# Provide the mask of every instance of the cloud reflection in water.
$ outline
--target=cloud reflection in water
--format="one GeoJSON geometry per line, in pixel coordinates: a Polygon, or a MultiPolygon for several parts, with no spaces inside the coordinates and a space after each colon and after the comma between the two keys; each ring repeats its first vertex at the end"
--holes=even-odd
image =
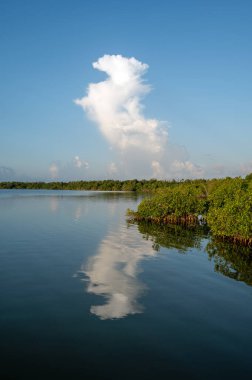
{"type": "Polygon", "coordinates": [[[86,265],[81,268],[83,273],[88,277],[88,281],[87,292],[105,296],[107,301],[104,305],[92,305],[90,311],[101,319],[107,319],[122,318],[130,314],[142,313],[143,307],[138,303],[138,299],[146,287],[137,277],[139,270],[139,262],[145,258],[154,256],[158,253],[152,247],[152,242],[141,238],[135,226],[129,228],[121,225],[118,231],[110,233],[101,243],[99,247],[98,252],[95,256],[90,257],[86,265]]]}

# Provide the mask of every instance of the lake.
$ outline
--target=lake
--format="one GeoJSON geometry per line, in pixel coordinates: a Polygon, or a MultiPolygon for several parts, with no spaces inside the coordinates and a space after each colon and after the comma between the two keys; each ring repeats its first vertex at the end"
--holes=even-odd
{"type": "Polygon", "coordinates": [[[134,225],[127,224],[125,213],[127,208],[136,208],[141,199],[130,193],[112,193],[65,191],[17,190],[0,190],[0,311],[1,379],[202,379],[252,379],[252,258],[251,251],[211,240],[205,230],[190,231],[177,227],[159,227],[146,224],[134,225]]]}

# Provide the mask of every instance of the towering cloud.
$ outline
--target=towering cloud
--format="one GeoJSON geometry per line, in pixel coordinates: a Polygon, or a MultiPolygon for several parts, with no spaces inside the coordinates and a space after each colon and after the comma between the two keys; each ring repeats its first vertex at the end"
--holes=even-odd
{"type": "Polygon", "coordinates": [[[149,85],[143,82],[142,76],[148,68],[147,64],[142,63],[134,58],[126,58],[120,55],[105,55],[93,63],[93,67],[98,70],[105,72],[108,76],[107,80],[97,83],[91,83],[88,88],[87,95],[80,99],[75,100],[75,103],[83,107],[91,119],[97,123],[101,131],[111,145],[123,150],[133,147],[152,152],[160,152],[167,137],[166,131],[162,129],[158,120],[145,118],[142,111],[141,99],[150,89],[149,85]]]}
{"type": "Polygon", "coordinates": [[[150,90],[150,86],[143,81],[143,77],[148,68],[147,64],[141,62],[134,58],[127,58],[120,55],[105,55],[93,63],[93,68],[106,73],[107,77],[104,81],[88,84],[87,95],[80,99],[75,100],[76,104],[81,106],[92,121],[97,124],[101,132],[110,144],[118,158],[108,171],[113,175],[121,174],[123,178],[152,177],[162,178],[195,177],[202,175],[202,169],[189,161],[185,148],[172,145],[168,140],[168,135],[166,126],[158,120],[146,118],[143,112],[142,99],[150,90]]]}

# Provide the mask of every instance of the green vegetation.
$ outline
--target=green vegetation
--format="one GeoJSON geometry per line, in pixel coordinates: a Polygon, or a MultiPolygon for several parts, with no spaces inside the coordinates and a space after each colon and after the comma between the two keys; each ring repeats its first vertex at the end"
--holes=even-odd
{"type": "Polygon", "coordinates": [[[137,213],[133,213],[134,219],[139,220],[151,221],[159,223],[164,223],[194,225],[198,223],[198,215],[204,213],[206,206],[205,198],[202,195],[202,191],[200,187],[189,184],[178,184],[176,187],[159,190],[154,197],[145,199],[141,202],[138,208],[137,213]]]}
{"type": "Polygon", "coordinates": [[[240,178],[233,179],[229,179],[220,184],[209,196],[209,209],[207,215],[207,222],[212,231],[213,235],[225,238],[236,242],[240,242],[246,245],[252,245],[252,189],[248,185],[248,183],[240,178]]]}
{"type": "Polygon", "coordinates": [[[115,180],[108,180],[86,181],[59,182],[0,182],[0,189],[37,189],[60,190],[83,190],[106,191],[123,191],[146,192],[153,192],[159,188],[164,188],[173,186],[178,183],[175,180],[167,181],[153,179],[147,180],[140,180],[134,179],[132,180],[127,180],[123,181],[115,180]]]}
{"type": "Polygon", "coordinates": [[[135,221],[143,221],[160,224],[181,224],[190,227],[206,223],[210,230],[213,236],[226,240],[245,245],[252,246],[252,176],[248,175],[245,179],[239,178],[233,178],[206,180],[185,181],[177,184],[172,187],[157,191],[153,197],[145,199],[140,203],[136,212],[128,210],[128,214],[129,218],[135,221]]]}

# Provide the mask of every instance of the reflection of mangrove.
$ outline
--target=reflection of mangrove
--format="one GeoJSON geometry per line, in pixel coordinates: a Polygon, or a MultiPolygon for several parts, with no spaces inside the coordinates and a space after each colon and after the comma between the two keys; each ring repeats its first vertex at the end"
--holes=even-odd
{"type": "Polygon", "coordinates": [[[252,261],[251,248],[247,247],[243,247],[225,242],[215,239],[209,241],[206,247],[206,251],[208,254],[209,258],[214,260],[215,270],[230,278],[247,283],[248,285],[252,285],[252,261]]]}
{"type": "Polygon", "coordinates": [[[142,198],[141,194],[140,196],[136,193],[129,192],[109,191],[105,192],[105,191],[94,192],[96,191],[90,191],[89,193],[85,194],[85,193],[82,195],[86,197],[87,195],[88,194],[89,200],[102,201],[112,201],[117,200],[119,201],[123,199],[124,200],[129,201],[141,199],[142,198]]]}
{"type": "Polygon", "coordinates": [[[190,248],[196,247],[200,249],[201,239],[206,236],[207,231],[206,228],[200,227],[196,227],[192,229],[187,228],[177,225],[159,225],[146,222],[139,222],[138,225],[139,232],[143,235],[144,238],[153,242],[153,247],[155,250],[159,250],[159,246],[163,246],[169,248],[175,248],[182,251],[186,251],[190,248]]]}
{"type": "Polygon", "coordinates": [[[83,265],[81,272],[88,278],[87,292],[97,295],[103,295],[106,299],[105,304],[91,306],[91,313],[95,314],[101,319],[106,319],[121,318],[130,314],[134,314],[142,312],[142,306],[137,302],[146,286],[137,278],[139,271],[139,264],[145,257],[152,257],[156,254],[152,247],[151,242],[139,239],[139,235],[136,228],[127,228],[125,226],[119,228],[119,230],[108,235],[100,244],[98,252],[95,256],[90,257],[87,263],[83,265]]]}
{"type": "Polygon", "coordinates": [[[168,248],[174,248],[185,252],[191,248],[200,248],[202,239],[208,237],[209,240],[205,250],[211,260],[214,260],[215,267],[215,271],[219,272],[228,277],[238,281],[242,281],[252,286],[252,261],[251,248],[233,244],[220,240],[209,237],[206,228],[202,227],[203,228],[190,229],[175,225],[160,225],[144,222],[140,222],[138,225],[139,232],[143,235],[144,238],[153,242],[153,248],[158,250],[160,246],[168,248]]]}

